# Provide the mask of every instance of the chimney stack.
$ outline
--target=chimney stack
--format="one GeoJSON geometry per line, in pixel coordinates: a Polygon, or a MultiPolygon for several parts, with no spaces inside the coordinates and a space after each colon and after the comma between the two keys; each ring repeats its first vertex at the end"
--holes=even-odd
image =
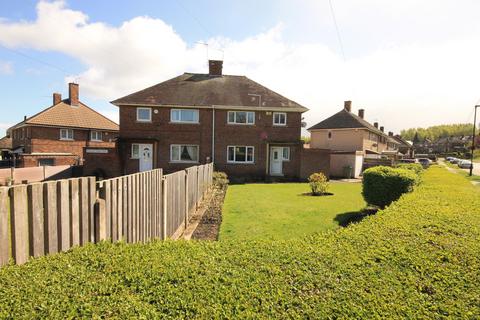
{"type": "Polygon", "coordinates": [[[62,98],[60,93],[53,93],[53,105],[55,105],[61,102],[62,98]]]}
{"type": "Polygon", "coordinates": [[[352,101],[344,101],[344,108],[346,111],[351,112],[351,109],[352,101]]]}
{"type": "Polygon", "coordinates": [[[209,75],[212,76],[222,76],[223,62],[222,60],[209,60],[209,75]]]}
{"type": "Polygon", "coordinates": [[[384,127],[382,126],[380,126],[380,131],[383,132],[384,132],[384,127]]]}
{"type": "Polygon", "coordinates": [[[378,122],[374,122],[374,127],[378,129],[378,122]]]}
{"type": "Polygon", "coordinates": [[[393,132],[388,132],[388,135],[393,137],[394,133],[393,135],[393,132]]]}
{"type": "Polygon", "coordinates": [[[27,116],[25,114],[24,116],[24,121],[26,121],[27,120],[27,116]]]}
{"type": "Polygon", "coordinates": [[[363,119],[364,119],[364,115],[365,111],[364,109],[359,109],[358,112],[358,116],[363,119]]]}
{"type": "Polygon", "coordinates": [[[75,83],[69,83],[69,97],[70,105],[73,106],[78,106],[79,104],[79,85],[75,83]]]}

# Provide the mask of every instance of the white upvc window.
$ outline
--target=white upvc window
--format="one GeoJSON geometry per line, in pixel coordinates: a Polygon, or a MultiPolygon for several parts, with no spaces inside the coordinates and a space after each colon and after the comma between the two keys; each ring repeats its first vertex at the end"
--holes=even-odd
{"type": "Polygon", "coordinates": [[[151,108],[139,107],[136,109],[136,113],[137,121],[140,122],[151,122],[152,120],[152,110],[151,108]]]}
{"type": "Polygon", "coordinates": [[[103,136],[102,132],[98,131],[91,131],[90,134],[90,140],[92,141],[96,141],[98,142],[103,141],[103,136]]]}
{"type": "Polygon", "coordinates": [[[229,124],[234,124],[253,125],[255,122],[255,112],[249,111],[228,111],[228,119],[227,119],[229,124]]]}
{"type": "Polygon", "coordinates": [[[278,126],[286,126],[287,120],[287,113],[281,112],[274,112],[273,115],[273,125],[278,126]]]}
{"type": "Polygon", "coordinates": [[[171,122],[180,123],[199,123],[199,110],[197,109],[171,109],[171,122]]]}
{"type": "Polygon", "coordinates": [[[72,129],[60,129],[60,140],[74,140],[74,136],[73,131],[72,129]]]}
{"type": "Polygon", "coordinates": [[[170,146],[170,161],[173,162],[197,163],[199,158],[199,146],[197,145],[183,145],[175,144],[170,146]]]}
{"type": "Polygon", "coordinates": [[[252,146],[228,146],[227,149],[227,162],[230,163],[254,163],[254,147],[252,146]]]}
{"type": "Polygon", "coordinates": [[[282,150],[282,160],[285,161],[289,161],[290,159],[290,147],[283,147],[282,150]]]}
{"type": "Polygon", "coordinates": [[[138,144],[132,144],[131,147],[131,159],[139,159],[140,157],[140,145],[138,144]]]}

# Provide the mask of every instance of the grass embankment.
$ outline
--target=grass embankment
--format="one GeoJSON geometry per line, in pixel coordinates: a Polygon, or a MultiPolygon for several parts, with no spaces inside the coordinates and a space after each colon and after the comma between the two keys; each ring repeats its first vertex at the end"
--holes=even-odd
{"type": "Polygon", "coordinates": [[[466,169],[459,168],[457,164],[453,164],[447,161],[442,162],[448,167],[454,170],[454,172],[462,176],[468,180],[471,181],[476,182],[480,182],[480,176],[474,174],[471,176],[469,175],[469,171],[470,170],[466,169]]]}
{"type": "Polygon", "coordinates": [[[77,248],[69,252],[34,260],[23,266],[10,266],[0,270],[0,318],[65,318],[69,317],[166,318],[233,318],[237,317],[278,318],[380,318],[480,318],[480,198],[476,189],[462,177],[435,167],[428,170],[423,177],[424,183],[389,207],[355,225],[298,239],[283,241],[158,242],[144,245],[104,244],[77,248]]]}
{"type": "Polygon", "coordinates": [[[348,218],[356,214],[366,206],[362,197],[360,183],[339,183],[330,183],[329,191],[334,195],[324,196],[317,196],[305,195],[310,192],[309,184],[304,183],[260,184],[232,185],[228,189],[223,210],[223,219],[220,231],[220,240],[243,239],[286,239],[304,236],[315,232],[338,228],[339,224],[343,224],[348,218]]]}

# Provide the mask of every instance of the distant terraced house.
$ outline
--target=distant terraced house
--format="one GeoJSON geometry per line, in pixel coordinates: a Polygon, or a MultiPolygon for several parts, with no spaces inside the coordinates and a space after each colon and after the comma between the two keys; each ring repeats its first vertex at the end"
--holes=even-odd
{"type": "Polygon", "coordinates": [[[23,121],[8,129],[7,134],[12,140],[12,151],[19,167],[27,167],[49,165],[73,165],[82,163],[85,147],[114,147],[119,130],[119,125],[87,106],[79,100],[79,84],[69,83],[69,97],[62,100],[61,94],[53,92],[53,105],[31,117],[25,117],[23,121]]]}

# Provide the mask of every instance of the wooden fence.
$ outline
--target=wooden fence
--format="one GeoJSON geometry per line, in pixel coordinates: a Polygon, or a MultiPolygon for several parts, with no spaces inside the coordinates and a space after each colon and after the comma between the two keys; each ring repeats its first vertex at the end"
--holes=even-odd
{"type": "Polygon", "coordinates": [[[68,250],[72,247],[102,240],[123,241],[133,243],[179,236],[188,223],[189,216],[198,206],[212,184],[213,172],[213,164],[207,164],[164,175],[161,169],[119,177],[98,182],[93,177],[77,178],[9,187],[0,187],[0,266],[7,264],[12,257],[17,264],[25,263],[29,257],[36,257],[68,250]]]}

